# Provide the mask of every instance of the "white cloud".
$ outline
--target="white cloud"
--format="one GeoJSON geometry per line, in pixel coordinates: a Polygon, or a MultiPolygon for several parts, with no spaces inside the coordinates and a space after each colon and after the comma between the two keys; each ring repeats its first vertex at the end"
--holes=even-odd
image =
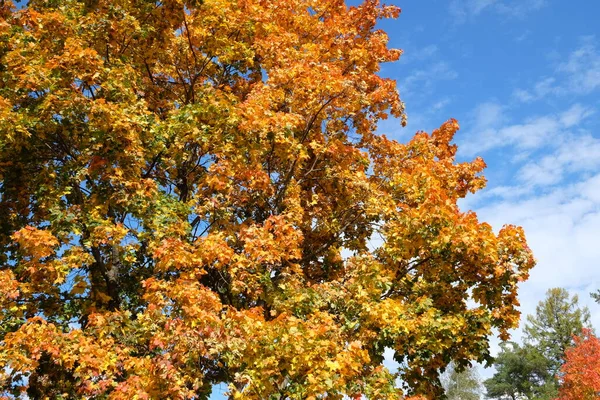
{"type": "Polygon", "coordinates": [[[515,0],[511,1],[489,0],[452,0],[449,5],[449,12],[455,22],[460,23],[477,16],[483,12],[488,10],[500,14],[512,17],[522,18],[531,11],[535,11],[541,8],[546,4],[546,0],[515,0]]]}
{"type": "Polygon", "coordinates": [[[584,106],[580,104],[574,104],[571,108],[560,115],[560,120],[561,124],[568,128],[579,124],[585,119],[595,113],[594,109],[584,106]]]}
{"type": "Polygon", "coordinates": [[[461,153],[470,156],[484,152],[494,148],[513,146],[520,150],[534,149],[547,141],[547,139],[556,133],[560,126],[557,118],[545,116],[535,118],[523,123],[499,127],[492,125],[483,127],[479,125],[479,129],[468,135],[469,139],[459,147],[461,153]]]}
{"type": "MultiPolygon", "coordinates": [[[[557,187],[547,192],[532,192],[528,197],[505,199],[495,202],[486,201],[486,205],[480,208],[475,208],[481,220],[491,223],[494,228],[498,229],[505,223],[513,223],[524,227],[529,243],[539,264],[533,269],[530,278],[520,289],[522,310],[525,314],[534,312],[535,306],[543,298],[547,289],[554,287],[561,287],[580,292],[586,296],[595,288],[600,288],[600,246],[598,234],[600,230],[600,172],[592,176],[569,185],[557,187]]],[[[595,324],[600,327],[600,313],[597,313],[595,324]]],[[[590,300],[581,298],[589,305],[594,305],[590,300]]]]}
{"type": "MultiPolygon", "coordinates": [[[[522,342],[523,330],[527,315],[534,315],[537,304],[544,299],[547,290],[554,287],[561,287],[579,296],[579,303],[581,307],[587,306],[591,312],[593,326],[600,327],[600,306],[588,295],[600,288],[600,239],[598,235],[600,231],[600,172],[592,176],[561,187],[555,187],[548,191],[532,190],[526,185],[506,186],[478,194],[480,207],[473,207],[481,221],[489,222],[497,231],[505,222],[523,226],[530,246],[537,260],[537,265],[531,272],[529,280],[520,286],[519,293],[520,310],[522,314],[520,327],[512,332],[511,341],[522,342]],[[489,191],[501,196],[495,200],[490,198],[489,191]]],[[[490,337],[490,349],[493,356],[498,354],[500,340],[496,337],[490,337]]],[[[495,371],[493,367],[485,369],[479,364],[479,370],[483,380],[492,377],[495,371]]]]}
{"type": "Polygon", "coordinates": [[[416,48],[410,46],[403,48],[403,53],[399,61],[399,64],[408,64],[412,62],[422,62],[430,59],[434,57],[438,53],[439,49],[437,45],[432,45],[416,48]]]}
{"type": "Polygon", "coordinates": [[[460,23],[465,22],[468,18],[479,15],[482,11],[498,2],[495,0],[454,0],[450,2],[449,9],[450,13],[453,17],[454,21],[460,23]]]}
{"type": "Polygon", "coordinates": [[[583,38],[583,45],[570,54],[566,62],[558,66],[558,71],[567,74],[569,78],[567,85],[567,89],[573,92],[583,94],[592,92],[600,87],[600,54],[596,46],[596,41],[594,37],[583,38]]]}
{"type": "Polygon", "coordinates": [[[504,108],[499,104],[491,102],[487,102],[480,105],[475,109],[474,114],[474,125],[476,129],[485,129],[490,127],[495,126],[502,122],[505,114],[504,108]]]}
{"type": "MultiPolygon", "coordinates": [[[[459,147],[465,152],[473,154],[494,148],[509,147],[511,152],[528,151],[538,157],[519,160],[521,164],[507,179],[510,184],[485,190],[461,202],[461,209],[472,209],[478,213],[480,220],[488,222],[497,230],[506,222],[523,226],[530,245],[538,261],[528,281],[522,285],[519,292],[523,315],[535,313],[535,305],[544,298],[546,290],[553,287],[563,287],[575,294],[579,294],[582,304],[591,307],[594,325],[600,326],[600,307],[590,298],[589,293],[600,287],[600,246],[598,234],[600,230],[600,139],[579,128],[596,112],[591,108],[577,103],[561,112],[532,118],[522,123],[510,124],[507,117],[507,108],[494,103],[481,104],[473,113],[471,124],[474,134],[468,134],[459,147]]],[[[518,329],[512,339],[518,341],[522,334],[518,329]]],[[[497,339],[493,339],[492,348],[497,351],[497,339]]],[[[490,377],[489,369],[482,374],[490,377]]]]}
{"type": "Polygon", "coordinates": [[[557,96],[570,94],[585,95],[600,89],[600,51],[597,46],[595,37],[585,37],[581,39],[581,45],[567,56],[565,61],[557,65],[554,72],[555,76],[545,77],[533,85],[533,87],[527,90],[523,89],[516,89],[513,93],[513,97],[519,101],[524,102],[530,102],[542,99],[549,95],[557,96]]]}
{"type": "Polygon", "coordinates": [[[531,161],[525,164],[521,169],[519,175],[519,179],[526,184],[531,190],[537,186],[551,185],[561,182],[569,174],[586,172],[591,173],[600,170],[600,140],[590,135],[571,135],[562,139],[560,145],[554,152],[544,156],[538,161],[531,161]]]}
{"type": "Polygon", "coordinates": [[[514,38],[516,39],[513,39],[517,42],[522,42],[528,38],[530,36],[531,32],[530,30],[526,30],[526,31],[514,38]]]}
{"type": "MultiPolygon", "coordinates": [[[[396,134],[392,136],[396,139],[403,139],[407,136],[411,136],[417,131],[423,130],[430,131],[435,128],[448,119],[448,114],[441,112],[450,104],[451,100],[448,96],[433,98],[431,96],[440,82],[456,79],[458,76],[457,72],[453,70],[449,64],[443,61],[437,61],[429,64],[427,68],[414,69],[406,78],[398,81],[398,88],[403,100],[407,102],[408,125],[408,129],[399,129],[399,124],[396,124],[391,131],[396,134]],[[414,105],[417,112],[413,112],[414,105]]],[[[385,133],[390,131],[388,127],[390,123],[386,121],[378,126],[378,132],[385,133]]]]}
{"type": "Polygon", "coordinates": [[[521,1],[504,2],[498,3],[497,8],[498,12],[509,15],[513,17],[521,18],[533,11],[537,11],[546,5],[546,0],[519,0],[521,1]]]}
{"type": "MultiPolygon", "coordinates": [[[[527,196],[503,198],[493,202],[484,192],[481,197],[485,199],[481,207],[474,207],[481,221],[489,222],[497,231],[505,222],[519,225],[524,228],[529,244],[537,260],[537,265],[531,272],[529,280],[520,286],[519,294],[522,316],[519,329],[513,331],[511,340],[520,342],[522,337],[522,329],[526,320],[526,315],[534,314],[536,305],[545,298],[546,290],[555,287],[561,287],[579,296],[580,305],[589,307],[592,315],[592,326],[600,327],[600,306],[588,295],[600,287],[600,247],[598,233],[600,229],[600,172],[590,177],[562,187],[556,187],[546,192],[526,190],[527,196]]],[[[494,336],[491,340],[491,354],[497,354],[499,347],[499,339],[494,336]]],[[[484,378],[491,377],[494,372],[494,368],[486,369],[480,368],[484,378]]],[[[512,188],[505,187],[503,191],[508,193],[511,189],[522,194],[523,185],[518,185],[512,188]]]]}
{"type": "Polygon", "coordinates": [[[398,83],[400,93],[406,97],[411,95],[429,93],[435,84],[436,81],[445,80],[452,80],[457,78],[458,74],[445,62],[441,61],[433,64],[428,68],[416,70],[398,83]]]}
{"type": "Polygon", "coordinates": [[[534,87],[529,90],[520,89],[516,89],[513,94],[513,97],[522,102],[526,102],[526,103],[538,100],[548,95],[553,94],[559,94],[563,92],[563,89],[562,89],[556,85],[556,79],[553,77],[546,77],[541,80],[534,85],[534,87]]]}
{"type": "Polygon", "coordinates": [[[545,115],[531,118],[519,123],[506,125],[506,112],[505,108],[495,103],[484,103],[476,108],[473,114],[473,120],[469,125],[473,127],[468,132],[464,141],[459,147],[461,153],[468,156],[476,155],[494,148],[513,147],[516,155],[515,162],[533,150],[543,147],[551,146],[561,138],[565,136],[566,129],[575,127],[588,117],[593,114],[593,110],[577,103],[562,113],[545,115]]]}
{"type": "Polygon", "coordinates": [[[516,197],[529,193],[537,187],[552,185],[562,182],[571,173],[590,173],[600,170],[600,140],[582,130],[570,132],[595,113],[594,109],[577,104],[560,113],[536,117],[524,122],[515,124],[502,124],[505,120],[505,109],[494,103],[486,103],[479,106],[473,113],[472,128],[459,148],[462,154],[472,156],[497,148],[510,147],[514,155],[509,161],[514,162],[524,162],[513,180],[522,185],[518,187],[498,187],[485,192],[485,196],[516,197]],[[528,160],[531,153],[544,148],[544,155],[534,160],[528,160]]]}
{"type": "Polygon", "coordinates": [[[497,186],[479,194],[480,197],[497,197],[505,199],[512,199],[520,197],[531,193],[531,188],[523,186],[516,187],[514,186],[497,186]]]}

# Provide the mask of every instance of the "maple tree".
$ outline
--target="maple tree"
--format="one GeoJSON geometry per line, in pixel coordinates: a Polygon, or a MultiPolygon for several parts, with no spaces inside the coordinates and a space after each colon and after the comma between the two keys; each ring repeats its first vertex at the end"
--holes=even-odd
{"type": "Polygon", "coordinates": [[[573,337],[575,342],[574,346],[566,350],[565,357],[565,361],[561,369],[560,379],[561,381],[559,400],[580,400],[597,399],[600,395],[600,341],[593,333],[591,329],[583,329],[582,335],[573,337]]]}
{"type": "Polygon", "coordinates": [[[496,233],[473,213],[460,211],[456,201],[484,186],[482,159],[457,163],[452,139],[459,125],[452,119],[430,134],[421,131],[405,145],[374,133],[378,121],[391,115],[404,121],[404,108],[393,81],[378,76],[380,64],[398,59],[401,51],[387,48],[387,35],[374,27],[380,18],[397,18],[400,9],[371,0],[352,8],[340,0],[31,0],[20,10],[9,1],[0,2],[0,377],[3,396],[42,398],[207,398],[216,383],[228,383],[231,398],[339,399],[344,398],[396,399],[408,395],[436,396],[442,393],[437,372],[453,360],[459,366],[490,359],[487,339],[495,327],[504,339],[518,321],[517,283],[526,279],[534,262],[521,228],[507,225],[496,233]],[[401,366],[395,374],[382,365],[384,349],[392,348],[401,366]],[[368,245],[374,236],[384,239],[375,250],[368,245]]]}

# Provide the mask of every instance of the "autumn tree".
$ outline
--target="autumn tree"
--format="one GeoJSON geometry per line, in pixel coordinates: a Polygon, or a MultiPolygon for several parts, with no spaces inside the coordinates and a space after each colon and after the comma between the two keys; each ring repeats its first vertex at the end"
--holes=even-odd
{"type": "Polygon", "coordinates": [[[0,4],[0,379],[3,396],[39,398],[207,398],[216,383],[228,383],[231,399],[340,399],[344,396],[395,400],[407,394],[440,395],[438,372],[452,360],[458,365],[489,360],[488,337],[495,327],[503,337],[518,323],[517,283],[526,279],[534,262],[521,228],[506,225],[497,234],[471,212],[461,212],[456,201],[484,186],[482,159],[457,164],[452,139],[459,125],[452,119],[430,134],[421,131],[405,145],[374,133],[378,121],[391,115],[404,121],[404,110],[393,81],[378,75],[380,64],[398,59],[401,51],[387,48],[387,35],[375,27],[379,18],[397,18],[400,9],[371,0],[350,8],[341,0],[31,0],[20,10],[7,0],[0,4]],[[402,367],[394,374],[382,365],[384,349],[391,348],[402,367]],[[375,251],[367,245],[375,234],[384,241],[375,251]],[[394,387],[398,377],[406,387],[394,387]]]}
{"type": "Polygon", "coordinates": [[[574,346],[566,350],[564,362],[561,368],[561,378],[560,395],[559,400],[586,400],[597,399],[600,395],[600,341],[593,333],[590,329],[584,329],[581,335],[574,337],[574,346]]]}

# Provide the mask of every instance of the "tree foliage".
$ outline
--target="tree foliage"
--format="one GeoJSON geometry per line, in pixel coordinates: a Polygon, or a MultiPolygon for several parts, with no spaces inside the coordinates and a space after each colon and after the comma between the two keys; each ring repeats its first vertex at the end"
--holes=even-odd
{"type": "Polygon", "coordinates": [[[562,288],[555,288],[547,290],[546,299],[538,304],[535,316],[528,315],[525,327],[526,341],[534,345],[549,362],[549,371],[554,378],[557,374],[563,362],[566,349],[574,345],[574,338],[581,333],[583,328],[590,328],[590,313],[587,307],[579,307],[577,295],[570,296],[567,290],[562,288]]]}
{"type": "Polygon", "coordinates": [[[506,398],[513,399],[523,396],[528,399],[554,399],[558,393],[558,382],[557,377],[562,364],[566,349],[573,345],[575,336],[580,334],[583,327],[589,327],[590,321],[590,313],[586,307],[579,307],[577,295],[570,296],[567,290],[560,288],[554,288],[547,291],[546,298],[537,305],[535,315],[528,315],[524,329],[525,337],[523,347],[511,342],[510,346],[505,345],[494,363],[497,370],[496,374],[485,382],[488,397],[500,399],[506,398]]]}
{"type": "Polygon", "coordinates": [[[521,346],[513,342],[501,343],[501,350],[494,362],[496,372],[492,378],[487,379],[484,383],[487,398],[503,400],[534,399],[551,399],[553,392],[553,385],[547,383],[552,381],[553,376],[550,374],[548,362],[539,351],[530,345],[521,346]]]}
{"type": "Polygon", "coordinates": [[[574,338],[575,343],[574,346],[566,350],[565,361],[561,369],[561,373],[560,400],[586,400],[597,399],[600,395],[600,341],[593,333],[590,329],[584,329],[581,335],[574,338]]]}
{"type": "Polygon", "coordinates": [[[405,145],[374,133],[378,121],[392,115],[404,120],[404,111],[394,81],[378,76],[380,64],[396,60],[401,52],[387,47],[387,34],[374,28],[378,19],[398,16],[400,9],[371,0],[350,8],[340,0],[85,0],[31,0],[19,11],[8,1],[0,2],[0,366],[3,395],[58,398],[207,398],[214,383],[228,383],[231,398],[341,399],[343,395],[393,400],[411,392],[434,396],[441,393],[437,371],[453,360],[459,365],[489,359],[488,336],[495,327],[503,336],[518,323],[517,283],[527,278],[533,259],[521,228],[506,225],[497,235],[472,212],[460,212],[456,201],[484,186],[482,159],[457,164],[452,139],[459,125],[452,119],[430,134],[421,132],[405,145]],[[382,366],[384,348],[392,348],[401,366],[397,377],[382,366]],[[371,237],[384,238],[376,251],[367,246],[371,237]],[[398,376],[406,383],[403,391],[394,387],[398,376]]]}

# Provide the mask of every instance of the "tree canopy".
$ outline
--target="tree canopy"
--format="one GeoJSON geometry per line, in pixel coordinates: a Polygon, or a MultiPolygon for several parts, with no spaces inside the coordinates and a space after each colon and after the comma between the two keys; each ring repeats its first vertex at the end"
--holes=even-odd
{"type": "Polygon", "coordinates": [[[404,108],[393,81],[379,76],[380,64],[397,60],[401,51],[388,48],[386,33],[375,28],[379,18],[397,18],[400,9],[371,0],[352,8],[340,0],[31,0],[20,10],[9,1],[0,2],[0,381],[3,396],[41,398],[207,398],[216,383],[228,384],[231,399],[340,399],[344,396],[394,400],[413,393],[434,397],[442,393],[437,372],[453,361],[460,366],[490,359],[488,337],[495,328],[503,338],[518,324],[517,283],[526,279],[534,262],[521,228],[507,225],[498,232],[457,207],[457,200],[484,187],[483,161],[455,162],[456,146],[450,143],[459,125],[452,119],[430,134],[420,131],[405,145],[375,133],[377,122],[391,115],[404,122],[404,108]],[[381,365],[385,348],[392,348],[401,368],[394,374],[381,365]],[[376,249],[369,245],[371,238],[382,239],[376,249]]]}

